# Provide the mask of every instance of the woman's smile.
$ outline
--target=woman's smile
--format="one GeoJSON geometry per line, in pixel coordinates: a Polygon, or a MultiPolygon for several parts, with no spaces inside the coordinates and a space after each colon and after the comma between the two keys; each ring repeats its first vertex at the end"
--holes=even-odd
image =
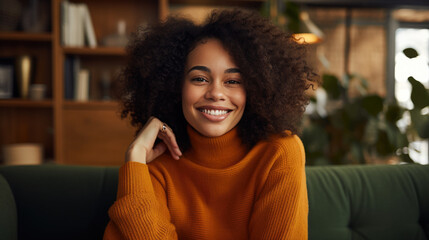
{"type": "Polygon", "coordinates": [[[228,117],[230,112],[234,111],[230,109],[218,106],[203,106],[205,107],[201,107],[197,108],[206,119],[207,117],[207,120],[216,122],[218,121],[222,121],[228,117]]]}

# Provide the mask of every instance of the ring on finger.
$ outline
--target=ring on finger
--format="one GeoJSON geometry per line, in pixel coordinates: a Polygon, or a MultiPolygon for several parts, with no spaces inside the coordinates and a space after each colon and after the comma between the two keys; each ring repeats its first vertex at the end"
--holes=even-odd
{"type": "Polygon", "coordinates": [[[165,133],[168,127],[167,124],[163,123],[163,124],[160,130],[162,133],[165,133]]]}

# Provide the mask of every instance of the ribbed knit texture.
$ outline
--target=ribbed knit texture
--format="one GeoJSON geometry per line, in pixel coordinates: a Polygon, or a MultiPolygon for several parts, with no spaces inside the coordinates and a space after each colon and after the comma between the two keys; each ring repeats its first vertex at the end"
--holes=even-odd
{"type": "Polygon", "coordinates": [[[274,137],[269,141],[260,142],[249,151],[241,142],[236,128],[218,138],[206,138],[188,126],[188,132],[191,143],[191,149],[185,152],[180,160],[175,160],[167,153],[147,165],[129,161],[120,168],[117,200],[109,210],[110,221],[105,232],[104,239],[215,239],[230,240],[249,239],[307,239],[307,228],[308,204],[305,177],[305,160],[303,145],[297,136],[281,137],[274,137]]]}

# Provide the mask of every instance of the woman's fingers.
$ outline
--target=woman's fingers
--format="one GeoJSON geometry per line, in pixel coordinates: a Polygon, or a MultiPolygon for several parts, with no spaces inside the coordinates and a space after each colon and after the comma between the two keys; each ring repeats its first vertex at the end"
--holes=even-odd
{"type": "Polygon", "coordinates": [[[151,117],[146,123],[140,131],[134,141],[130,146],[127,152],[127,161],[136,161],[144,163],[147,163],[153,160],[169,149],[171,156],[175,159],[179,159],[182,154],[176,141],[175,135],[171,129],[164,123],[155,117],[151,117]],[[162,141],[162,143],[155,145],[156,138],[160,138],[162,141]]]}
{"type": "Polygon", "coordinates": [[[165,133],[172,144],[172,145],[175,149],[178,154],[178,155],[182,155],[182,154],[176,140],[175,134],[173,132],[171,128],[166,125],[163,126],[166,126],[166,131],[163,133],[165,133]]]}
{"type": "Polygon", "coordinates": [[[162,124],[159,120],[153,117],[151,117],[142,128],[135,138],[133,143],[130,145],[136,145],[140,147],[144,147],[148,150],[152,149],[155,143],[159,130],[159,124],[162,124]]]}
{"type": "Polygon", "coordinates": [[[161,130],[158,136],[167,146],[171,154],[174,159],[178,160],[182,154],[176,141],[175,135],[169,127],[166,127],[166,129],[162,131],[161,130]]]}

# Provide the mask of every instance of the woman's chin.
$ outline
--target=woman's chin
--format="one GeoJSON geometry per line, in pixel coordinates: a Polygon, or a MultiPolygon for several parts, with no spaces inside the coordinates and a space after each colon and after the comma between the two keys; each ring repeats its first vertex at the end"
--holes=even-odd
{"type": "Polygon", "coordinates": [[[200,133],[202,135],[206,137],[219,137],[225,134],[230,131],[233,127],[223,126],[199,126],[193,128],[200,133]]]}

